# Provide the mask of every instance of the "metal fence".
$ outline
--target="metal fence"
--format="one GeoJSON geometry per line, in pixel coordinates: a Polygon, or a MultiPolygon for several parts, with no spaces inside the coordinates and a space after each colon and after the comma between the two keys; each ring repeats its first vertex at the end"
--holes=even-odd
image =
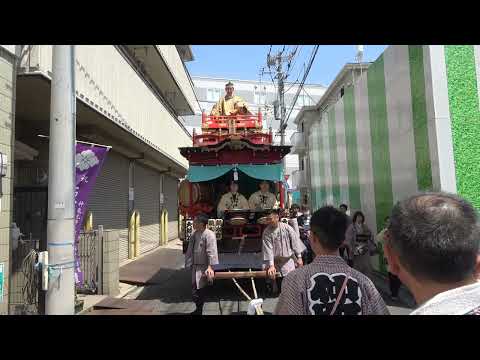
{"type": "MultiPolygon", "coordinates": [[[[31,315],[38,314],[39,310],[39,298],[38,294],[39,282],[38,274],[32,269],[37,259],[37,254],[39,250],[39,240],[26,239],[20,241],[16,250],[12,251],[12,269],[9,296],[9,313],[13,315],[31,315]]],[[[98,230],[86,232],[81,232],[79,239],[79,252],[81,268],[84,276],[84,282],[76,286],[77,293],[92,294],[102,294],[103,282],[103,227],[100,226],[98,230]]]]}
{"type": "Polygon", "coordinates": [[[18,247],[12,253],[12,271],[10,279],[9,302],[10,314],[15,315],[38,314],[38,289],[37,278],[32,270],[30,265],[35,261],[35,255],[32,251],[38,252],[39,246],[39,240],[30,239],[19,240],[18,247]]]}
{"type": "Polygon", "coordinates": [[[102,294],[103,254],[103,231],[101,226],[99,230],[95,230],[86,232],[81,232],[79,238],[79,253],[81,268],[83,275],[83,283],[76,286],[77,292],[79,293],[94,294],[102,294]]]}

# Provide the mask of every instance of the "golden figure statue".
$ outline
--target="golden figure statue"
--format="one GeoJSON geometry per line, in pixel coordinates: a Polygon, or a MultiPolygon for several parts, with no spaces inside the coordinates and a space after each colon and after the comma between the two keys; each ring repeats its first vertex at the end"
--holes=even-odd
{"type": "Polygon", "coordinates": [[[221,98],[213,107],[211,111],[210,115],[218,116],[222,116],[251,114],[248,108],[247,104],[240,96],[233,95],[234,89],[234,84],[230,82],[226,84],[225,89],[226,95],[221,98]]]}

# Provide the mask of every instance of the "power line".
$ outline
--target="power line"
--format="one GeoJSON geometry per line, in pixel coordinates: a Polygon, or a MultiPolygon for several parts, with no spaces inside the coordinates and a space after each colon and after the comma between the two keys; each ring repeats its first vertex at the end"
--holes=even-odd
{"type": "Polygon", "coordinates": [[[283,125],[284,128],[286,128],[289,119],[297,100],[300,93],[303,88],[304,85],[307,77],[312,66],[319,48],[319,45],[315,45],[315,46],[310,59],[302,80],[300,85],[293,100],[292,105],[287,116],[284,124],[283,125]]]}
{"type": "Polygon", "coordinates": [[[296,60],[295,55],[296,57],[296,53],[299,47],[297,44],[294,49],[295,50],[290,51],[290,54],[288,58],[287,70],[285,75],[285,79],[287,79],[290,74],[291,69],[293,69],[292,62],[293,58],[294,59],[296,60]]]}
{"type": "MultiPolygon", "coordinates": [[[[292,89],[293,87],[299,83],[299,80],[302,75],[302,74],[303,73],[299,72],[296,80],[292,83],[291,83],[290,87],[284,92],[286,93],[292,89]]],[[[304,70],[305,72],[305,62],[303,65],[304,70]]],[[[292,70],[293,68],[295,66],[292,66],[292,70]]],[[[295,63],[296,65],[296,61],[295,59],[295,63]]],[[[299,55],[297,58],[298,59],[299,55]]],[[[299,54],[300,56],[300,53],[299,54]]]]}
{"type": "Polygon", "coordinates": [[[304,87],[302,88],[304,89],[302,89],[305,94],[314,102],[315,102],[315,99],[306,91],[304,87]]]}

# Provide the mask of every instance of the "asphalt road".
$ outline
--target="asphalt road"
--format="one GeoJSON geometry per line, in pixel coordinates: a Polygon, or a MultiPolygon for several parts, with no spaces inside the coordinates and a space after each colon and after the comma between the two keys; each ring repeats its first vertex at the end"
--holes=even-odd
{"type": "MultiPolygon", "coordinates": [[[[171,269],[164,268],[158,271],[168,272],[168,276],[158,276],[160,280],[153,284],[147,285],[139,288],[125,297],[126,299],[153,300],[157,303],[156,312],[160,315],[166,314],[173,315],[187,314],[194,310],[195,306],[191,300],[191,290],[190,286],[191,276],[190,271],[181,268],[183,257],[180,244],[176,243],[168,247],[176,250],[173,254],[177,259],[172,262],[171,269]]],[[[217,280],[209,289],[204,309],[204,315],[245,315],[248,307],[249,302],[237,289],[232,280],[217,280]]],[[[405,315],[412,311],[412,306],[401,302],[392,302],[387,295],[387,284],[380,277],[374,280],[379,291],[383,296],[392,315],[405,315]]],[[[258,296],[264,300],[262,308],[266,316],[273,313],[278,298],[267,295],[264,279],[255,280],[258,296]]],[[[238,279],[239,283],[246,292],[253,298],[253,291],[250,279],[238,279]]]]}

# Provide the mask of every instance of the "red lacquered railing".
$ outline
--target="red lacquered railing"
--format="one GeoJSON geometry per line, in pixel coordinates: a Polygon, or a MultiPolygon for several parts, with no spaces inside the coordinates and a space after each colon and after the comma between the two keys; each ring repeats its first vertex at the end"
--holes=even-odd
{"type": "Polygon", "coordinates": [[[237,129],[261,129],[263,125],[262,113],[260,112],[257,114],[222,116],[206,115],[208,114],[202,112],[202,129],[230,129],[232,126],[237,129]]]}
{"type": "Polygon", "coordinates": [[[233,137],[238,140],[246,140],[255,145],[268,145],[272,144],[273,139],[273,135],[271,131],[267,133],[265,132],[248,132],[244,133],[240,132],[235,134],[223,134],[217,133],[203,134],[197,135],[194,130],[193,137],[193,146],[206,146],[215,145],[225,140],[233,137]]]}

